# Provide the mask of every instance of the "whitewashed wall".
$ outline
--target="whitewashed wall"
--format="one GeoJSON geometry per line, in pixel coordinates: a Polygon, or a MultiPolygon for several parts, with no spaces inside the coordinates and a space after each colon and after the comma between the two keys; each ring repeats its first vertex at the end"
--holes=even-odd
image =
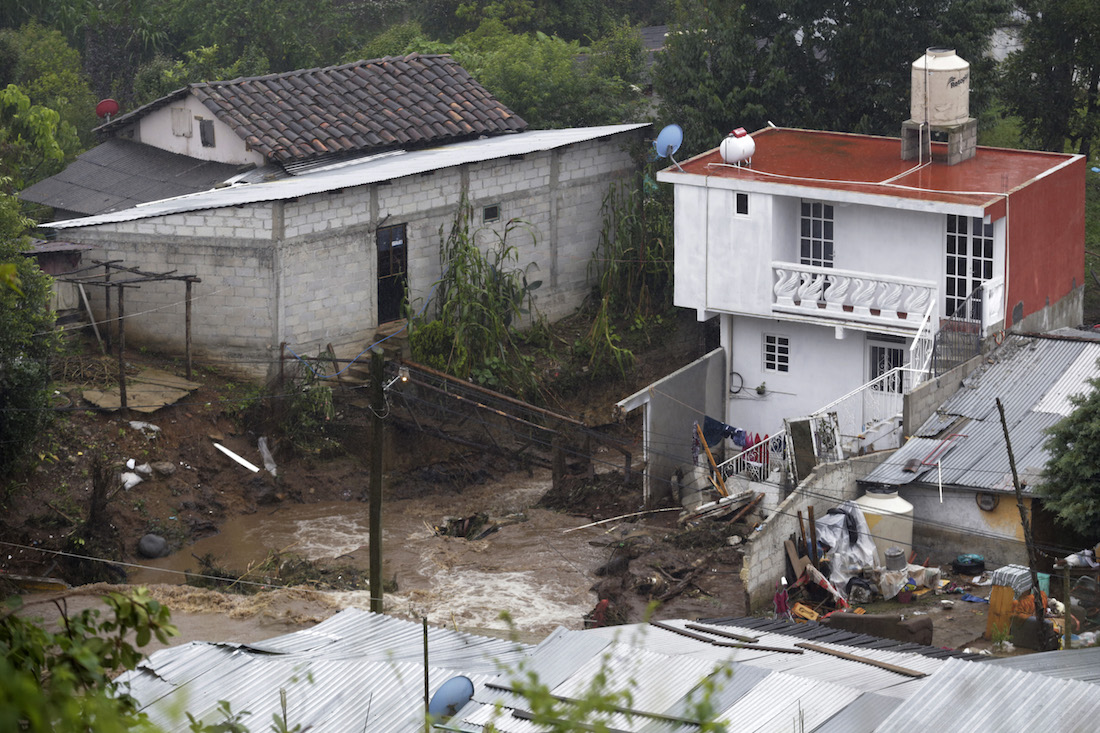
{"type": "Polygon", "coordinates": [[[227,125],[217,118],[205,105],[189,93],[183,98],[145,115],[132,126],[134,140],[165,150],[199,159],[235,164],[263,164],[263,155],[248,149],[244,141],[227,125]],[[178,136],[173,133],[172,120],[172,108],[184,108],[191,123],[191,133],[189,137],[178,136]],[[215,147],[203,147],[201,140],[198,118],[212,120],[215,136],[215,147]]]}

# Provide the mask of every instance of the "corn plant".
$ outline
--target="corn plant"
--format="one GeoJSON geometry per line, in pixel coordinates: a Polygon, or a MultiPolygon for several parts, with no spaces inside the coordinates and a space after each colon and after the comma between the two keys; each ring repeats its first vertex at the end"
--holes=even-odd
{"type": "Polygon", "coordinates": [[[515,326],[533,310],[533,292],[541,286],[541,280],[528,280],[528,274],[535,264],[521,267],[518,262],[518,250],[511,240],[525,233],[535,237],[526,222],[513,219],[506,223],[502,232],[485,227],[471,228],[472,208],[465,200],[460,203],[449,231],[440,228],[441,278],[436,286],[434,320],[429,323],[422,318],[413,318],[410,341],[414,359],[464,378],[471,378],[484,385],[531,397],[537,385],[532,359],[521,357],[516,348],[515,326]]]}

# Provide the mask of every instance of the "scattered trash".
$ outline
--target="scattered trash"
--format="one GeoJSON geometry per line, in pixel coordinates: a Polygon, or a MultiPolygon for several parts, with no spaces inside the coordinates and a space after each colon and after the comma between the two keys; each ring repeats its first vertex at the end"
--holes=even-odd
{"type": "Polygon", "coordinates": [[[130,472],[123,472],[120,477],[124,489],[128,490],[142,482],[142,478],[138,474],[130,472]]]}
{"type": "Polygon", "coordinates": [[[145,437],[153,440],[161,430],[157,425],[143,421],[130,421],[129,424],[132,429],[142,432],[145,437]]]}
{"type": "Polygon", "coordinates": [[[959,554],[952,562],[952,568],[955,573],[962,575],[970,575],[981,574],[985,569],[985,565],[984,556],[976,554],[959,554]]]}
{"type": "Polygon", "coordinates": [[[953,600],[944,599],[940,601],[941,606],[946,609],[953,608],[955,604],[953,600]]]}
{"type": "Polygon", "coordinates": [[[126,461],[126,467],[131,470],[134,470],[136,463],[135,459],[131,458],[126,461]]]}
{"type": "Polygon", "coordinates": [[[258,446],[263,462],[265,470],[273,477],[277,476],[277,467],[272,454],[268,446],[266,437],[260,437],[258,440],[258,446]]]}
{"type": "Polygon", "coordinates": [[[742,543],[743,539],[738,535],[730,535],[727,539],[727,544],[731,546],[736,546],[742,543]]]}
{"type": "Polygon", "coordinates": [[[1095,568],[1100,567],[1100,563],[1096,563],[1093,549],[1084,549],[1077,553],[1068,556],[1063,559],[1063,563],[1072,567],[1084,567],[1095,568]]]}
{"type": "Polygon", "coordinates": [[[988,599],[973,595],[969,593],[963,593],[960,600],[975,603],[989,603],[988,599]]]}

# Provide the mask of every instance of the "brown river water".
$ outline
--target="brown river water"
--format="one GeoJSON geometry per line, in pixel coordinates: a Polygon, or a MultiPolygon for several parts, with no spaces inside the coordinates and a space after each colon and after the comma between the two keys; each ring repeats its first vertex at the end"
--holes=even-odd
{"type": "MultiPolygon", "coordinates": [[[[562,531],[588,523],[584,520],[533,507],[550,485],[549,473],[537,471],[533,477],[519,473],[477,486],[467,487],[459,494],[390,501],[383,506],[383,562],[385,578],[397,577],[398,591],[385,595],[384,612],[414,618],[426,617],[435,625],[463,628],[509,628],[501,613],[507,611],[517,629],[545,634],[557,627],[582,628],[582,616],[593,608],[598,598],[590,589],[596,578],[594,571],[608,559],[605,546],[616,523],[569,532],[562,531]],[[475,512],[487,512],[494,520],[522,512],[528,520],[511,524],[481,540],[439,536],[431,529],[449,516],[466,516],[475,512]]],[[[296,554],[314,561],[332,557],[366,571],[369,566],[369,504],[353,501],[264,507],[254,514],[236,516],[226,522],[218,535],[202,539],[168,557],[146,562],[149,568],[130,572],[130,584],[183,583],[182,570],[197,570],[196,556],[212,553],[222,566],[242,569],[266,559],[272,551],[296,554]]],[[[338,605],[369,609],[368,591],[342,591],[329,594],[338,605]]]]}

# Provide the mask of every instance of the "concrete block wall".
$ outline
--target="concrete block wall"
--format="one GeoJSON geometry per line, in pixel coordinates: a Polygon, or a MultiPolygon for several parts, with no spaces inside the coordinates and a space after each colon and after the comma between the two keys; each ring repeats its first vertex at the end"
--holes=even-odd
{"type": "MultiPolygon", "coordinates": [[[[285,341],[298,353],[314,353],[331,342],[336,348],[365,346],[377,326],[376,233],[378,226],[406,224],[409,288],[414,309],[424,304],[440,275],[440,230],[449,231],[464,191],[474,208],[473,229],[480,227],[483,206],[500,204],[502,221],[491,226],[500,233],[511,218],[526,224],[509,234],[508,244],[518,247],[518,267],[534,264],[529,278],[544,280],[535,304],[539,314],[552,320],[571,314],[588,293],[587,266],[600,235],[602,200],[611,181],[628,177],[635,169],[624,145],[641,133],[626,133],[571,147],[437,171],[285,201],[186,213],[65,231],[71,240],[103,245],[98,255],[152,272],[174,271],[203,279],[194,289],[192,337],[194,355],[221,361],[240,361],[242,370],[261,375],[276,369],[280,343],[285,341]]],[[[127,322],[127,339],[172,353],[184,352],[183,284],[166,282],[127,292],[127,312],[144,314],[127,322]]],[[[496,238],[485,230],[481,242],[488,247],[496,238]]],[[[96,301],[102,314],[102,291],[96,301]]]]}
{"type": "Polygon", "coordinates": [[[746,592],[748,611],[753,613],[770,609],[777,584],[785,572],[786,556],[784,541],[799,533],[798,512],[808,521],[808,510],[812,505],[816,516],[821,516],[844,501],[856,498],[861,494],[856,482],[864,478],[890,454],[880,453],[817,466],[763,523],[760,530],[749,535],[743,560],[741,578],[746,592]]]}
{"type": "MultiPolygon", "coordinates": [[[[271,347],[274,337],[273,293],[275,289],[274,265],[275,249],[270,239],[250,239],[242,237],[169,236],[133,232],[140,229],[151,233],[158,225],[147,223],[131,222],[75,230],[73,240],[100,246],[89,259],[120,261],[122,265],[140,267],[143,271],[158,273],[174,271],[176,275],[194,275],[202,280],[192,286],[192,355],[217,362],[241,363],[240,372],[266,373],[265,360],[278,357],[271,347]]],[[[145,346],[168,353],[183,355],[185,337],[185,283],[178,281],[144,283],[125,292],[125,303],[127,348],[145,346]]],[[[210,212],[208,223],[183,224],[184,231],[205,231],[207,227],[237,229],[222,210],[210,212]]],[[[85,287],[98,318],[105,316],[103,287],[85,287]]],[[[261,212],[245,210],[242,220],[253,223],[264,218],[261,212]]],[[[117,317],[116,289],[112,289],[112,317],[117,317]]],[[[123,277],[116,272],[111,279],[123,277]]]]}
{"type": "Polygon", "coordinates": [[[937,411],[944,401],[954,395],[966,378],[985,363],[985,357],[978,355],[940,376],[928,379],[916,388],[905,394],[903,398],[903,440],[914,434],[929,417],[937,411]]]}

